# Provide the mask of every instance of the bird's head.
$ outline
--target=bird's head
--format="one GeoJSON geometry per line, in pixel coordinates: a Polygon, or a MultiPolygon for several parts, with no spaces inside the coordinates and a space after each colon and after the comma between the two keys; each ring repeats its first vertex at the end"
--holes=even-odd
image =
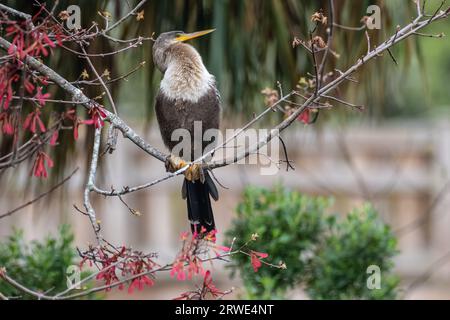
{"type": "Polygon", "coordinates": [[[214,29],[209,29],[207,30],[199,31],[191,33],[186,33],[182,31],[171,31],[160,34],[156,40],[153,46],[153,56],[154,62],[158,68],[161,72],[165,72],[172,57],[174,52],[177,50],[171,50],[179,44],[192,39],[208,34],[216,30],[214,29]]]}

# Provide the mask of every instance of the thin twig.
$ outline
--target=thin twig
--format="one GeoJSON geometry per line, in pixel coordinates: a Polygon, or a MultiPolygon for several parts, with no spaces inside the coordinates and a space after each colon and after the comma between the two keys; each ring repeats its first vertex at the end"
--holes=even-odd
{"type": "Polygon", "coordinates": [[[428,34],[416,32],[415,31],[414,35],[425,37],[434,38],[442,38],[446,35],[444,33],[434,34],[428,34]]]}
{"type": "Polygon", "coordinates": [[[147,0],[142,0],[137,4],[135,8],[130,11],[124,16],[115,23],[109,27],[110,28],[105,29],[103,33],[107,34],[106,33],[112,30],[118,26],[123,22],[130,16],[136,14],[137,10],[144,5],[147,0]]]}
{"type": "Polygon", "coordinates": [[[330,49],[331,51],[331,46],[333,42],[333,38],[334,18],[334,0],[329,0],[329,24],[327,30],[328,35],[327,42],[324,54],[321,62],[319,67],[319,71],[318,73],[320,77],[318,81],[318,87],[319,85],[319,88],[323,81],[323,78],[327,60],[330,49]]]}
{"type": "Polygon", "coordinates": [[[314,97],[316,97],[318,96],[318,92],[320,85],[319,75],[318,73],[316,57],[315,46],[313,40],[312,33],[310,33],[311,47],[314,71],[315,71],[315,88],[314,97]]]}
{"type": "Polygon", "coordinates": [[[429,216],[434,210],[445,198],[445,197],[450,190],[450,180],[449,178],[431,202],[427,209],[416,219],[394,230],[395,235],[398,237],[402,237],[407,234],[415,230],[419,227],[429,222],[429,216]]]}
{"type": "Polygon", "coordinates": [[[293,161],[289,160],[289,159],[286,146],[283,139],[282,140],[281,136],[278,136],[279,139],[282,144],[283,149],[285,157],[286,169],[287,173],[289,170],[290,169],[295,170],[295,167],[290,163],[293,161]]]}
{"type": "Polygon", "coordinates": [[[427,281],[435,272],[446,264],[450,258],[450,251],[446,253],[431,264],[426,271],[417,278],[411,283],[409,285],[406,290],[405,297],[409,295],[414,290],[421,285],[427,281]]]}
{"type": "Polygon", "coordinates": [[[102,78],[97,71],[88,55],[87,54],[83,45],[80,42],[80,46],[82,50],[85,55],[85,57],[84,57],[88,63],[91,69],[94,73],[102,87],[104,88],[109,101],[113,110],[114,114],[118,115],[117,109],[109,89],[108,88],[102,78]]]}
{"type": "Polygon", "coordinates": [[[370,53],[371,49],[370,41],[370,37],[367,30],[366,29],[365,34],[367,42],[367,56],[370,53]]]}
{"type": "MultiPolygon", "coordinates": [[[[104,84],[108,85],[109,84],[116,82],[120,80],[124,80],[126,81],[128,77],[136,72],[145,65],[145,61],[142,61],[139,65],[134,68],[126,73],[110,80],[104,81],[104,84]]],[[[103,85],[99,82],[95,80],[88,81],[86,80],[78,80],[80,81],[76,81],[72,82],[72,84],[81,85],[87,85],[99,86],[103,85]]],[[[46,100],[49,101],[51,100],[46,100]]]]}
{"type": "Polygon", "coordinates": [[[333,26],[346,30],[353,31],[361,31],[365,29],[366,27],[366,25],[361,25],[360,27],[356,27],[346,26],[336,23],[333,23],[333,26]]]}
{"type": "Polygon", "coordinates": [[[63,185],[75,175],[75,173],[79,170],[78,166],[74,171],[65,178],[45,192],[41,194],[35,198],[23,204],[18,207],[0,215],[0,219],[10,216],[15,213],[23,209],[28,206],[33,204],[41,199],[45,197],[63,185]]]}
{"type": "Polygon", "coordinates": [[[388,48],[387,50],[391,58],[396,65],[398,65],[398,63],[390,49],[388,48]]]}
{"type": "Polygon", "coordinates": [[[357,109],[359,111],[360,111],[364,110],[364,106],[360,105],[353,104],[344,100],[338,98],[333,96],[326,95],[322,95],[323,98],[325,98],[333,100],[345,105],[349,106],[349,107],[357,109]]]}

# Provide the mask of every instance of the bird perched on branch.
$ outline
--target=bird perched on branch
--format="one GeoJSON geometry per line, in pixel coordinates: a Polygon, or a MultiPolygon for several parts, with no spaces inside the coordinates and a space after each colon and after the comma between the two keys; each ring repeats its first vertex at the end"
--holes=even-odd
{"type": "Polygon", "coordinates": [[[184,172],[185,176],[182,189],[182,196],[187,202],[187,210],[192,232],[202,233],[214,230],[215,226],[210,197],[218,201],[218,191],[208,172],[202,168],[202,163],[190,163],[203,154],[204,150],[211,142],[203,140],[203,134],[206,130],[219,128],[221,110],[219,93],[216,87],[214,76],[210,74],[204,65],[201,56],[193,46],[184,42],[196,38],[214,31],[213,29],[191,33],[185,33],[181,31],[174,31],[163,33],[157,38],[153,46],[153,60],[158,69],[164,74],[156,100],[155,108],[160,130],[164,143],[170,149],[171,154],[166,161],[166,170],[173,172],[182,168],[189,164],[189,168],[184,172]],[[189,147],[182,150],[182,154],[173,154],[174,149],[179,143],[180,136],[172,135],[180,129],[185,130],[189,135],[189,147]],[[201,136],[195,129],[199,123],[201,127],[201,136]]]}

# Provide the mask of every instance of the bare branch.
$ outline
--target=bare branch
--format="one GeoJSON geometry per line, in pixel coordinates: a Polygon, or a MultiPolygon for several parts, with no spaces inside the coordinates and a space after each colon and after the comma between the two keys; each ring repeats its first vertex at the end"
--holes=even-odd
{"type": "Polygon", "coordinates": [[[13,15],[26,20],[31,20],[32,16],[28,14],[22,12],[14,9],[2,4],[0,4],[0,10],[2,10],[7,12],[13,15]]]}
{"type": "Polygon", "coordinates": [[[132,15],[136,14],[137,10],[141,8],[145,3],[148,0],[142,0],[137,4],[135,8],[130,11],[124,16],[115,23],[105,30],[104,31],[103,33],[105,34],[118,26],[123,22],[129,17],[132,15]]]}
{"type": "Polygon", "coordinates": [[[101,233],[101,228],[100,223],[97,219],[95,211],[90,201],[90,193],[94,187],[97,168],[97,164],[98,160],[100,144],[101,140],[101,128],[95,130],[95,134],[90,167],[88,175],[88,180],[85,187],[84,194],[84,206],[88,215],[96,236],[98,244],[101,245],[102,238],[101,233]]]}

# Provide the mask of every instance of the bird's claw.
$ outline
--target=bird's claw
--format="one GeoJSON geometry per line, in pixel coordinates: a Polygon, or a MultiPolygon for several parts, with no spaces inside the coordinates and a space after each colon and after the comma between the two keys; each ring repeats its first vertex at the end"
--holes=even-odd
{"type": "Polygon", "coordinates": [[[193,182],[199,180],[200,180],[201,184],[205,182],[205,176],[203,168],[201,164],[195,163],[191,163],[190,165],[184,173],[186,179],[193,182]]]}
{"type": "Polygon", "coordinates": [[[182,159],[178,157],[171,155],[166,158],[165,163],[166,171],[169,172],[175,172],[184,167],[187,163],[182,159]]]}
{"type": "Polygon", "coordinates": [[[189,163],[178,157],[171,155],[166,158],[165,165],[167,172],[175,172],[179,170],[189,164],[189,166],[184,172],[185,178],[190,181],[195,181],[200,180],[203,184],[205,181],[205,176],[202,165],[197,163],[189,163]]]}

